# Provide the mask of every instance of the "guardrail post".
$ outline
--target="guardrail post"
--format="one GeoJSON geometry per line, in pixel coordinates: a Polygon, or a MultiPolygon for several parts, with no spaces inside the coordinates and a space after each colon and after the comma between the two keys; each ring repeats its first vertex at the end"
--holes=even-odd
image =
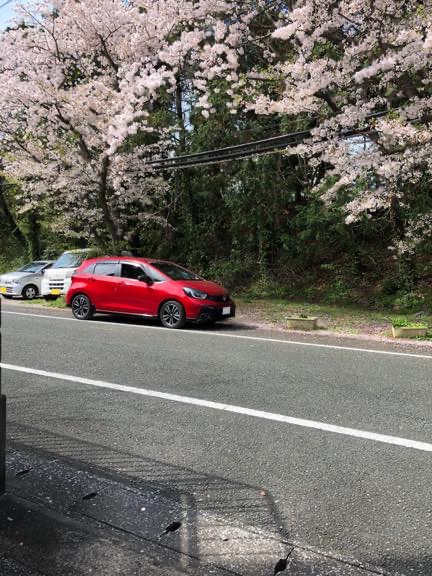
{"type": "MultiPolygon", "coordinates": [[[[5,464],[6,442],[6,397],[1,393],[2,385],[2,370],[0,364],[0,495],[4,493],[5,489],[5,464]]],[[[2,317],[1,312],[1,300],[0,302],[0,363],[2,358],[1,339],[1,321],[2,317]]]]}

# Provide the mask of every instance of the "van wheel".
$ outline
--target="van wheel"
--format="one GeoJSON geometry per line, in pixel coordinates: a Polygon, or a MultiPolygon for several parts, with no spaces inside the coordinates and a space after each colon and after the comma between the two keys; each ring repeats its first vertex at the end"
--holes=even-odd
{"type": "Polygon", "coordinates": [[[75,317],[80,320],[89,320],[93,317],[94,313],[94,308],[90,300],[86,295],[82,294],[78,294],[73,297],[71,302],[71,306],[72,312],[75,317]]]}
{"type": "Polygon", "coordinates": [[[21,294],[23,299],[26,300],[31,300],[37,297],[38,295],[38,290],[36,286],[34,285],[29,284],[24,287],[21,294]]]}
{"type": "Polygon", "coordinates": [[[172,300],[164,303],[161,307],[159,313],[159,318],[162,325],[167,328],[181,328],[185,325],[186,321],[186,316],[184,308],[180,303],[174,300],[172,300]]]}

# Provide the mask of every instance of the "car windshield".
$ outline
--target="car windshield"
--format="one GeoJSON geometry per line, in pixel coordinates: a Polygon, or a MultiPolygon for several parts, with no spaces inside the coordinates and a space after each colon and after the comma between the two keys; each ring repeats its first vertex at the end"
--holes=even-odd
{"type": "Polygon", "coordinates": [[[33,262],[28,264],[27,264],[18,269],[19,272],[37,273],[47,264],[44,262],[33,262]]]}
{"type": "Polygon", "coordinates": [[[152,262],[151,265],[152,266],[173,280],[189,280],[187,281],[196,280],[202,280],[202,278],[194,273],[174,264],[166,262],[152,262]]]}
{"type": "Polygon", "coordinates": [[[88,253],[84,252],[69,253],[65,253],[60,256],[57,261],[53,264],[52,268],[76,268],[80,266],[82,262],[86,259],[88,253]]]}

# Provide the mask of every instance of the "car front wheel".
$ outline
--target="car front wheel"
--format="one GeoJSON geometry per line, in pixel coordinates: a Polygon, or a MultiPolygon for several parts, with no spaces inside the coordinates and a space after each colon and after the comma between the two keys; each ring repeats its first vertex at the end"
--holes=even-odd
{"type": "Polygon", "coordinates": [[[31,300],[37,297],[38,295],[38,290],[36,286],[30,284],[24,287],[21,294],[23,299],[27,300],[31,300]]]}
{"type": "Polygon", "coordinates": [[[72,312],[75,317],[80,320],[88,320],[92,318],[94,314],[94,309],[89,298],[83,294],[79,294],[74,296],[72,300],[71,305],[72,312]]]}
{"type": "Polygon", "coordinates": [[[185,325],[186,321],[186,316],[184,308],[179,302],[172,300],[164,303],[161,307],[159,314],[159,318],[162,325],[167,328],[181,328],[185,325]]]}

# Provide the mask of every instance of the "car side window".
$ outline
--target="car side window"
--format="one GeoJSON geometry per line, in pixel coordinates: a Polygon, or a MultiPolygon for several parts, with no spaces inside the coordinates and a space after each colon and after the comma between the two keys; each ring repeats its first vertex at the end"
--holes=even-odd
{"type": "Polygon", "coordinates": [[[126,263],[122,263],[121,266],[121,275],[123,278],[127,278],[131,279],[138,280],[139,276],[141,276],[145,274],[144,270],[140,266],[132,264],[126,263]]]}
{"type": "Polygon", "coordinates": [[[95,264],[93,263],[81,270],[81,273],[86,274],[93,274],[94,272],[95,264]]]}
{"type": "Polygon", "coordinates": [[[146,265],[144,266],[146,274],[155,282],[162,282],[166,281],[166,278],[155,269],[150,267],[146,265]]]}
{"type": "Polygon", "coordinates": [[[97,263],[94,268],[94,272],[92,272],[96,275],[103,276],[116,276],[117,263],[115,262],[104,262],[100,263],[97,263]]]}

